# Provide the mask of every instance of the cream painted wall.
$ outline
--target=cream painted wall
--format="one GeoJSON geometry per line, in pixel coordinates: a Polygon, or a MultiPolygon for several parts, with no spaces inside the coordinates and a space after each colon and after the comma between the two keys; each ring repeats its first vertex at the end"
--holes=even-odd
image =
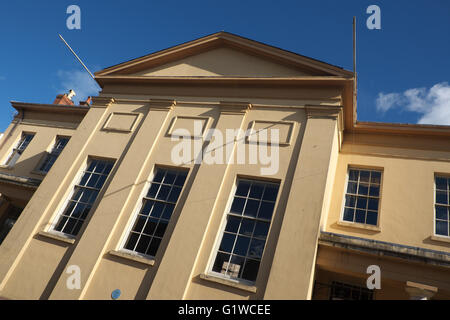
{"type": "MultiPolygon", "coordinates": [[[[326,226],[326,231],[418,247],[450,252],[450,242],[435,241],[430,238],[434,233],[434,177],[438,172],[447,176],[450,172],[450,152],[397,147],[382,147],[378,145],[372,145],[353,144],[348,140],[344,145],[339,157],[331,203],[326,226]],[[341,226],[337,224],[341,219],[347,175],[348,166],[379,169],[383,170],[383,175],[379,216],[379,223],[380,231],[375,231],[341,226]]],[[[414,138],[404,138],[405,144],[413,144],[414,138]]]]}

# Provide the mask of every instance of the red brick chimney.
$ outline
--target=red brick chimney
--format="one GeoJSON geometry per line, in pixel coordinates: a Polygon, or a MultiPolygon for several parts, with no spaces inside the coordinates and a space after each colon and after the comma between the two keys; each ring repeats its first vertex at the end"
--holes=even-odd
{"type": "Polygon", "coordinates": [[[80,100],[79,105],[87,106],[90,106],[92,98],[90,95],[86,100],[87,101],[81,101],[80,100]]]}
{"type": "Polygon", "coordinates": [[[66,93],[57,95],[55,100],[54,100],[53,104],[68,105],[74,105],[74,103],[71,99],[75,94],[76,93],[72,90],[71,89],[67,95],[66,93]]]}

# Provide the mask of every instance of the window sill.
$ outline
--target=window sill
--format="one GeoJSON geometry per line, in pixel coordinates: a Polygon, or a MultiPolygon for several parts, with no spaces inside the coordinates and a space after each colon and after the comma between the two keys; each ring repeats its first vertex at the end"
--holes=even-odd
{"type": "Polygon", "coordinates": [[[126,252],[114,250],[110,250],[108,253],[111,255],[125,259],[126,259],[144,264],[152,266],[155,264],[155,260],[146,258],[136,255],[131,254],[126,252]]]}
{"type": "Polygon", "coordinates": [[[363,224],[359,223],[355,223],[342,221],[338,221],[337,224],[337,225],[345,227],[349,227],[352,228],[365,230],[377,232],[381,232],[381,228],[377,226],[363,224]]]}
{"type": "Polygon", "coordinates": [[[61,241],[69,244],[73,244],[75,243],[75,239],[73,238],[66,237],[62,235],[60,235],[45,231],[40,231],[38,234],[41,236],[49,238],[55,240],[61,241]]]}
{"type": "Polygon", "coordinates": [[[204,280],[232,287],[249,292],[254,293],[258,292],[257,291],[257,287],[255,286],[246,285],[241,283],[211,275],[204,274],[200,274],[200,278],[204,280]]]}
{"type": "Polygon", "coordinates": [[[431,240],[441,242],[450,243],[450,237],[436,235],[432,235],[430,238],[431,240]]]}

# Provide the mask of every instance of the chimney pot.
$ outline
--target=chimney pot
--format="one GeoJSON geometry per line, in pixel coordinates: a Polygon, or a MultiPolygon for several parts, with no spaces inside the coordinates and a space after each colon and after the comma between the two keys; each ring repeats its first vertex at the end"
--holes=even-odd
{"type": "Polygon", "coordinates": [[[72,100],[72,97],[76,95],[75,91],[71,89],[70,90],[67,96],[68,99],[72,100]]]}

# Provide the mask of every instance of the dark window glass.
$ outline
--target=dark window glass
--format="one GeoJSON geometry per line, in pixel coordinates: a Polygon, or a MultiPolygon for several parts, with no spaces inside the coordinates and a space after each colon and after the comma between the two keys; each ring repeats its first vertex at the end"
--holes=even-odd
{"type": "Polygon", "coordinates": [[[212,271],[224,274],[228,277],[238,279],[254,282],[256,279],[270,225],[279,188],[279,184],[247,180],[239,180],[227,219],[226,225],[214,263],[212,271]]]}
{"type": "Polygon", "coordinates": [[[442,236],[450,236],[450,214],[449,216],[450,206],[449,204],[450,200],[450,191],[449,186],[450,182],[450,178],[446,177],[440,177],[436,176],[435,179],[435,234],[442,236]]]}
{"type": "Polygon", "coordinates": [[[76,236],[80,229],[98,195],[100,190],[103,186],[108,176],[109,172],[105,173],[105,167],[108,166],[112,167],[113,163],[112,161],[95,160],[90,160],[87,167],[82,176],[78,185],[75,185],[73,194],[70,199],[58,221],[55,225],[55,230],[70,235],[76,236]]]}
{"type": "Polygon", "coordinates": [[[379,202],[382,173],[378,171],[368,170],[350,169],[349,172],[342,219],[345,221],[360,223],[374,225],[378,225],[378,218],[379,202]]]}
{"type": "Polygon", "coordinates": [[[124,248],[148,256],[155,256],[166,230],[174,209],[176,202],[177,202],[187,175],[187,171],[176,170],[161,168],[157,168],[152,181],[146,194],[142,201],[142,205],[126,243],[124,248]],[[136,235],[140,236],[144,240],[135,241],[136,235]]]}

